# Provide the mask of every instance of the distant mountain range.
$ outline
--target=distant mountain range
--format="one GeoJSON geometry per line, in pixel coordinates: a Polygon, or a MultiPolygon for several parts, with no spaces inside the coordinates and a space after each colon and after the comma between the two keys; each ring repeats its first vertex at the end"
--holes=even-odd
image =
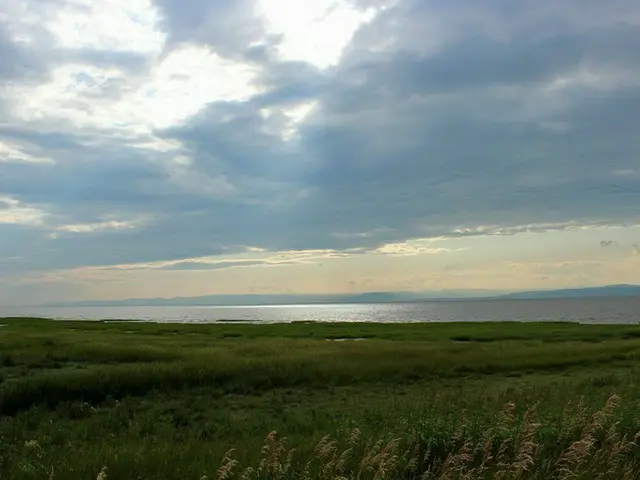
{"type": "Polygon", "coordinates": [[[103,301],[59,302],[44,306],[236,306],[300,304],[374,303],[471,300],[476,299],[544,299],[567,298],[610,297],[640,296],[640,285],[610,285],[609,286],[553,290],[546,290],[515,292],[510,293],[482,290],[450,290],[422,292],[372,292],[357,294],[315,295],[281,294],[214,295],[193,297],[157,298],[138,298],[103,301]]]}
{"type": "Polygon", "coordinates": [[[608,286],[581,288],[550,290],[516,292],[495,297],[493,298],[508,299],[539,299],[570,298],[607,297],[617,297],[640,296],[640,285],[610,285],[608,286]]]}
{"type": "Polygon", "coordinates": [[[302,304],[375,303],[410,302],[448,298],[480,298],[496,293],[491,291],[481,290],[467,290],[463,291],[409,292],[370,292],[355,294],[250,294],[228,295],[213,295],[193,297],[153,298],[136,298],[104,301],[100,300],[94,300],[75,302],[58,302],[45,306],[238,306],[243,305],[247,306],[268,305],[302,304]]]}

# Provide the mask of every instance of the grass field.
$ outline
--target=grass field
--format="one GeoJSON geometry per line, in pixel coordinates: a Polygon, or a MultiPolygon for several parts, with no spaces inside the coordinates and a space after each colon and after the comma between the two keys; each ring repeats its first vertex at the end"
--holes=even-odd
{"type": "Polygon", "coordinates": [[[68,322],[33,319],[1,319],[0,334],[0,479],[94,479],[309,478],[640,478],[640,448],[635,444],[640,427],[640,327],[541,323],[188,325],[123,322],[68,322]]]}

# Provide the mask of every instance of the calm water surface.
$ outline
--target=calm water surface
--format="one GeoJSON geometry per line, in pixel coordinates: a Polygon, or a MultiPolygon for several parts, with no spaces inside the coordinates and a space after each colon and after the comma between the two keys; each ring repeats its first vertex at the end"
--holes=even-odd
{"type": "Polygon", "coordinates": [[[216,307],[68,307],[0,308],[0,317],[15,316],[33,316],[53,318],[98,320],[103,319],[123,319],[164,322],[205,323],[227,321],[237,321],[266,323],[300,321],[335,322],[445,322],[468,321],[569,321],[588,323],[616,323],[631,324],[640,323],[640,297],[622,298],[557,299],[549,300],[468,300],[464,301],[379,304],[296,305],[276,306],[216,307]]]}

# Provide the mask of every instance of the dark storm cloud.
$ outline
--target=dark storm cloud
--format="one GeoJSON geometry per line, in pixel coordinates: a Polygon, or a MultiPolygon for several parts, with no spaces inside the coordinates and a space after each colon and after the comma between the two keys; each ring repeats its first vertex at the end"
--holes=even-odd
{"type": "Polygon", "coordinates": [[[633,206],[640,192],[639,178],[616,176],[614,172],[634,168],[640,145],[633,133],[640,106],[638,83],[629,85],[629,71],[638,72],[633,46],[640,40],[640,29],[626,25],[605,25],[599,29],[591,26],[571,36],[559,31],[555,37],[529,38],[500,44],[481,38],[455,43],[430,56],[399,52],[359,64],[356,58],[349,58],[350,66],[344,69],[332,92],[323,97],[322,107],[304,128],[304,151],[321,159],[316,178],[323,194],[307,208],[319,227],[346,233],[358,228],[366,232],[382,225],[395,230],[398,236],[448,234],[452,227],[491,224],[504,226],[544,222],[597,221],[617,222],[638,219],[633,206]],[[573,79],[575,84],[544,91],[554,79],[573,79]],[[580,80],[580,75],[602,76],[591,85],[580,80]],[[349,81],[350,75],[365,80],[349,81]]]}

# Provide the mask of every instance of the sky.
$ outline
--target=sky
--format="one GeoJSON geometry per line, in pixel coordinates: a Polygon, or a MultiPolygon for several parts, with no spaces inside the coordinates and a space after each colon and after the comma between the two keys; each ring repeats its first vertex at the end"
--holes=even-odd
{"type": "Polygon", "coordinates": [[[640,55],[640,7],[636,0],[485,0],[101,0],[0,0],[0,305],[82,300],[257,293],[352,293],[372,291],[523,290],[640,282],[640,55]]]}

